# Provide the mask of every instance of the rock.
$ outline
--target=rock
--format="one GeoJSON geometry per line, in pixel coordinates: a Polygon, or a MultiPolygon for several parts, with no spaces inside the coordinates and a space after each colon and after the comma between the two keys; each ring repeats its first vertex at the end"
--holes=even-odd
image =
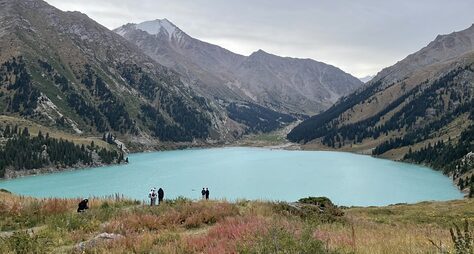
{"type": "Polygon", "coordinates": [[[77,244],[74,248],[77,252],[82,252],[86,250],[86,249],[90,249],[95,247],[101,244],[116,240],[122,239],[124,237],[123,236],[119,234],[109,233],[102,233],[87,241],[84,241],[77,244]]]}

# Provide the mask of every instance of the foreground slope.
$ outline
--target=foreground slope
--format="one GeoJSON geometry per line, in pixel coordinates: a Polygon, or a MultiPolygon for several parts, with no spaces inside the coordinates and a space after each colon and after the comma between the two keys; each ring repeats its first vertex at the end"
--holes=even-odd
{"type": "Polygon", "coordinates": [[[169,21],[165,19],[144,22],[139,24],[128,24],[113,30],[135,44],[156,61],[175,70],[186,77],[186,81],[203,94],[228,102],[237,101],[245,101],[259,104],[262,106],[282,112],[312,115],[326,109],[342,96],[346,95],[362,85],[361,81],[335,67],[309,59],[300,59],[275,56],[260,50],[248,56],[239,55],[217,46],[192,38],[169,21]]]}
{"type": "MultiPolygon", "coordinates": [[[[474,25],[466,30],[436,37],[429,45],[392,66],[383,70],[361,89],[346,97],[326,111],[303,122],[289,133],[288,137],[291,141],[306,143],[306,147],[327,147],[369,153],[395,159],[403,159],[427,164],[451,174],[456,179],[463,179],[472,182],[471,177],[474,165],[472,156],[474,138],[474,25]]],[[[465,190],[470,184],[461,186],[465,190]]]]}
{"type": "Polygon", "coordinates": [[[162,142],[175,142],[213,139],[218,140],[230,137],[238,126],[232,124],[221,110],[206,99],[199,96],[181,82],[178,74],[157,63],[123,38],[78,12],[63,12],[40,0],[0,0],[0,111],[4,114],[31,119],[46,126],[53,126],[79,134],[96,135],[101,136],[105,132],[110,132],[129,141],[146,144],[158,139],[162,142]]]}
{"type": "MultiPolygon", "coordinates": [[[[255,253],[434,253],[439,251],[445,253],[469,253],[470,249],[455,248],[449,232],[455,223],[464,229],[465,218],[469,224],[468,231],[473,232],[474,203],[472,199],[443,202],[426,202],[409,205],[402,204],[384,207],[338,209],[326,198],[306,198],[294,203],[280,203],[249,201],[234,203],[219,201],[193,201],[182,199],[168,200],[162,205],[151,208],[136,201],[124,199],[117,195],[109,198],[89,200],[90,209],[86,213],[76,214],[78,199],[36,199],[0,192],[0,252],[5,253],[85,253],[255,253]]],[[[458,239],[458,232],[455,239],[466,240],[463,232],[458,239]]]]}

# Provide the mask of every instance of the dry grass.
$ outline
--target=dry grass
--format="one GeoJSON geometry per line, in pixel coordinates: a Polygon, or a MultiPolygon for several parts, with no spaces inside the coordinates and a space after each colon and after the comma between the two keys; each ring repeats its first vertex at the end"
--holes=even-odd
{"type": "Polygon", "coordinates": [[[74,252],[74,247],[77,243],[91,239],[103,232],[121,234],[123,238],[94,245],[86,253],[264,253],[272,252],[281,253],[325,253],[329,252],[346,253],[437,253],[437,249],[430,241],[430,239],[447,251],[452,251],[449,229],[466,218],[474,225],[474,200],[464,200],[445,202],[427,202],[411,205],[346,209],[342,218],[332,221],[317,219],[320,215],[311,213],[307,216],[297,213],[288,212],[286,204],[276,204],[268,202],[246,201],[231,203],[216,201],[203,201],[195,202],[183,199],[169,201],[157,207],[148,207],[133,201],[114,197],[90,200],[91,209],[82,215],[75,212],[78,199],[37,199],[0,192],[0,253],[9,253],[20,250],[26,250],[40,252],[74,252]],[[21,233],[30,228],[27,234],[21,233]]]}

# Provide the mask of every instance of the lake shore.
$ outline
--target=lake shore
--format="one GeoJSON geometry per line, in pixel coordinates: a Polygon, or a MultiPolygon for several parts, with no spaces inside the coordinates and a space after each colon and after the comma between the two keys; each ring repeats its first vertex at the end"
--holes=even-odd
{"type": "MultiPolygon", "coordinates": [[[[345,152],[373,156],[366,151],[368,150],[352,149],[335,149],[323,146],[313,144],[307,145],[303,145],[289,142],[286,138],[286,134],[299,122],[296,122],[286,127],[270,133],[246,135],[240,139],[230,143],[218,142],[206,143],[208,142],[178,143],[167,143],[154,147],[142,147],[142,149],[132,150],[131,154],[141,153],[145,152],[166,151],[181,150],[197,148],[199,149],[212,148],[237,147],[252,147],[269,149],[274,150],[292,150],[315,151],[324,151],[345,152]]],[[[69,171],[91,168],[106,166],[108,166],[100,163],[96,163],[91,166],[77,165],[73,167],[48,167],[37,169],[18,171],[8,170],[3,179],[11,179],[21,177],[34,175],[49,174],[58,172],[69,171]]],[[[388,157],[380,157],[382,158],[397,161],[401,161],[401,160],[388,157]]],[[[464,191],[464,195],[469,194],[464,191]]],[[[455,179],[452,183],[456,183],[455,179]]]]}
{"type": "Polygon", "coordinates": [[[76,197],[109,195],[117,192],[126,194],[130,198],[144,199],[150,187],[163,187],[171,198],[182,196],[190,198],[200,197],[198,193],[203,186],[214,190],[212,197],[221,199],[236,200],[241,198],[254,199],[291,201],[298,197],[306,195],[326,195],[339,205],[379,206],[397,203],[411,203],[427,200],[447,200],[458,199],[463,197],[446,177],[439,173],[427,168],[404,163],[393,162],[350,153],[290,151],[283,149],[253,148],[246,147],[228,147],[224,148],[178,150],[164,152],[140,153],[130,155],[130,163],[126,165],[77,170],[34,177],[27,177],[0,182],[0,187],[28,196],[41,197],[76,197]],[[386,182],[387,177],[392,181],[386,182]],[[400,188],[407,191],[399,191],[400,188]]]}

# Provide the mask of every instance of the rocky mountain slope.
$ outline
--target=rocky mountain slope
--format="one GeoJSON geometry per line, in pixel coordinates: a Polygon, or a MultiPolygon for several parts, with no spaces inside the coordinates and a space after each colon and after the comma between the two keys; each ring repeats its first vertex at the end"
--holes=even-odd
{"type": "Polygon", "coordinates": [[[163,142],[189,142],[195,140],[221,140],[229,138],[241,131],[242,127],[227,117],[223,109],[197,94],[183,83],[177,73],[157,63],[122,37],[102,26],[79,12],[63,12],[40,0],[0,0],[0,113],[29,119],[42,124],[85,135],[94,135],[111,132],[132,142],[141,143],[149,143],[155,140],[163,142]]]}
{"type": "Polygon", "coordinates": [[[144,22],[139,24],[128,24],[113,30],[135,44],[156,61],[175,70],[185,77],[185,82],[196,88],[203,95],[223,101],[228,102],[242,101],[257,104],[280,112],[312,115],[328,108],[342,96],[351,92],[363,84],[359,80],[335,67],[309,59],[299,59],[275,56],[260,50],[248,56],[238,55],[218,46],[203,42],[188,35],[169,21],[165,19],[144,22]]]}
{"type": "Polygon", "coordinates": [[[461,166],[467,154],[474,149],[474,25],[466,30],[436,37],[434,41],[419,51],[407,57],[393,66],[384,69],[362,88],[341,100],[328,110],[303,122],[289,133],[288,138],[293,141],[306,143],[308,147],[313,146],[338,148],[346,150],[357,150],[396,159],[402,159],[427,164],[443,170],[458,179],[463,179],[472,175],[473,167],[461,166]]]}

